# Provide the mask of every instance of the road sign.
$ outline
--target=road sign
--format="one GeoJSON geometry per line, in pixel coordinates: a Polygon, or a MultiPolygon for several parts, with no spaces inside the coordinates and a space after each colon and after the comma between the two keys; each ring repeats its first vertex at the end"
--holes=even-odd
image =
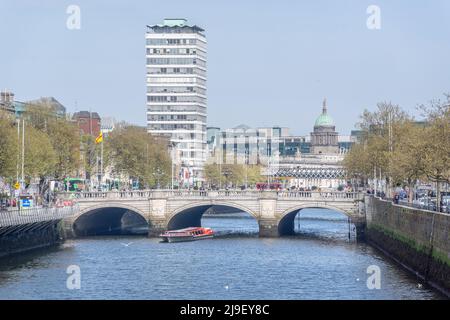
{"type": "Polygon", "coordinates": [[[21,199],[22,203],[22,207],[31,207],[32,205],[32,200],[28,199],[21,199]]]}
{"type": "Polygon", "coordinates": [[[20,183],[18,182],[17,181],[14,185],[14,187],[16,190],[20,189],[20,183]]]}

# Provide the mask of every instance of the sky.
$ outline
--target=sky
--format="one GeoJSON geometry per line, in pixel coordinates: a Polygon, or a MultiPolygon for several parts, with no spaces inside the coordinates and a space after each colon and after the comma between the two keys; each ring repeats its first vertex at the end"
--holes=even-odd
{"type": "Polygon", "coordinates": [[[423,1],[333,0],[298,1],[178,0],[117,1],[83,0],[58,1],[54,0],[0,0],[0,89],[12,90],[20,102],[52,95],[65,106],[68,112],[90,110],[138,125],[146,125],[145,50],[146,25],[162,23],[164,18],[186,18],[188,22],[204,28],[208,43],[208,126],[231,128],[243,123],[252,127],[275,126],[290,127],[292,134],[309,134],[318,115],[324,98],[328,99],[328,109],[340,134],[349,134],[364,109],[375,110],[377,102],[391,101],[418,117],[417,106],[450,92],[450,0],[423,1]],[[80,29],[67,29],[67,7],[76,4],[80,9],[80,29]],[[366,11],[371,4],[380,8],[380,29],[369,29],[366,22],[373,14],[366,11]]]}

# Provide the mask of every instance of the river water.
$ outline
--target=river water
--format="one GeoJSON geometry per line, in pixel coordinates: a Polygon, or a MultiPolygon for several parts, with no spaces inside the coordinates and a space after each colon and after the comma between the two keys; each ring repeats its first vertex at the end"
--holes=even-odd
{"type": "Polygon", "coordinates": [[[321,209],[303,209],[297,218],[295,225],[298,236],[283,238],[257,238],[257,221],[244,214],[236,214],[234,218],[226,217],[202,218],[202,225],[214,228],[220,236],[213,239],[191,242],[170,244],[143,237],[94,237],[67,241],[59,247],[11,258],[0,263],[0,299],[444,299],[441,295],[426,286],[367,244],[355,242],[353,228],[348,225],[346,217],[339,213],[321,209]],[[380,268],[381,289],[369,289],[367,285],[367,267],[376,265],[380,268]],[[80,268],[80,289],[67,289],[67,268],[73,264],[80,268]]]}

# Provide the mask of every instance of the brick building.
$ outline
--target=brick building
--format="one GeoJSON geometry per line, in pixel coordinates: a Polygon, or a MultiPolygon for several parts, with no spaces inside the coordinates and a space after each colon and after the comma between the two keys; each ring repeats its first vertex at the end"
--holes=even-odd
{"type": "Polygon", "coordinates": [[[81,111],[73,114],[73,118],[72,118],[77,124],[79,128],[81,134],[88,134],[93,136],[97,136],[100,132],[101,128],[101,119],[98,113],[94,112],[85,111],[81,111]]]}

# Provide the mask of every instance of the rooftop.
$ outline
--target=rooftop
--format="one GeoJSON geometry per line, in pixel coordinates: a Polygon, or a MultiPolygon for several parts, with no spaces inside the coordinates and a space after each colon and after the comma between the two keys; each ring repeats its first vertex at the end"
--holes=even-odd
{"type": "Polygon", "coordinates": [[[99,113],[95,112],[84,111],[74,112],[73,117],[74,119],[83,118],[100,119],[99,113]]]}
{"type": "Polygon", "coordinates": [[[196,25],[187,25],[187,19],[181,18],[165,18],[162,24],[150,25],[147,26],[150,32],[159,33],[190,33],[188,32],[197,33],[201,33],[205,30],[200,27],[196,25]]]}
{"type": "Polygon", "coordinates": [[[165,18],[162,25],[172,27],[179,26],[181,27],[186,25],[187,21],[187,20],[183,18],[171,19],[165,18]]]}

